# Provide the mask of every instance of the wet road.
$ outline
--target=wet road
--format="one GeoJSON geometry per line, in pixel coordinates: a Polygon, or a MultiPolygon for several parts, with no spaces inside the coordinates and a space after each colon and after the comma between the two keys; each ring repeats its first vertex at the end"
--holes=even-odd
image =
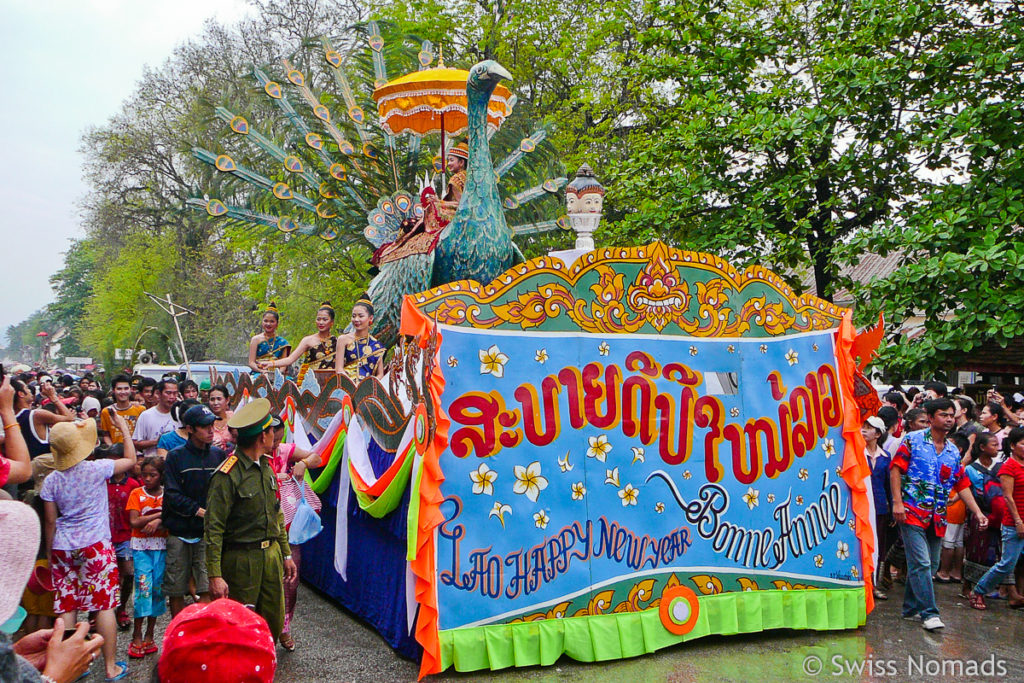
{"type": "MultiPolygon", "coordinates": [[[[958,586],[936,585],[945,630],[937,634],[926,633],[919,624],[900,619],[901,586],[894,588],[890,600],[880,603],[864,628],[846,632],[784,631],[700,639],[638,658],[586,665],[563,657],[555,666],[460,674],[451,671],[426,680],[465,683],[480,681],[569,681],[584,683],[625,683],[711,681],[800,681],[835,680],[888,681],[964,681],[989,680],[1024,681],[1024,612],[1009,610],[1002,601],[990,600],[987,612],[972,611],[957,595],[958,586]]],[[[302,587],[292,631],[298,646],[292,654],[279,649],[278,681],[300,683],[344,681],[373,682],[414,681],[419,665],[399,657],[370,629],[309,588],[302,587]]],[[[129,681],[147,682],[156,656],[133,662],[129,681]]],[[[120,657],[126,650],[129,638],[121,633],[118,650],[120,657]]],[[[91,681],[103,681],[102,668],[95,664],[91,681]]]]}

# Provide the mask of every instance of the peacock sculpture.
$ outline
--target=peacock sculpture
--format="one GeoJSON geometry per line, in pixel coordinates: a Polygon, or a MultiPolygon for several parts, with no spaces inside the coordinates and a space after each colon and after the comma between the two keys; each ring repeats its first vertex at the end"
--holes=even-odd
{"type": "MultiPolygon", "coordinates": [[[[401,35],[385,41],[381,24],[370,22],[349,28],[342,36],[316,38],[278,64],[253,67],[257,96],[226,95],[225,100],[249,99],[247,117],[225,104],[213,108],[228,129],[222,144],[232,148],[218,153],[196,146],[194,155],[213,169],[206,187],[189,204],[213,217],[267,232],[318,237],[346,249],[365,242],[374,250],[372,261],[376,272],[367,289],[375,308],[374,335],[387,346],[396,341],[403,296],[464,278],[488,282],[522,257],[512,238],[568,226],[565,217],[558,218],[560,201],[530,203],[545,197],[553,198],[567,180],[557,175],[557,160],[542,128],[528,135],[507,122],[500,128],[488,119],[488,103],[498,82],[512,76],[493,60],[471,67],[465,89],[469,157],[462,201],[450,223],[433,235],[421,228],[408,232],[411,226],[429,223],[430,204],[420,200],[428,194],[444,190],[440,156],[424,136],[390,134],[368,111],[373,111],[373,91],[388,82],[389,73],[428,69],[434,63],[433,44],[401,35]],[[497,164],[492,164],[491,145],[508,150],[497,164]],[[258,127],[249,122],[265,116],[268,123],[258,127]],[[521,221],[510,227],[507,215],[521,221]]],[[[512,95],[509,110],[517,103],[512,95]]]]}
{"type": "Polygon", "coordinates": [[[465,189],[456,214],[441,236],[436,252],[432,283],[438,285],[462,279],[471,279],[487,283],[513,264],[516,250],[507,226],[494,174],[486,131],[487,119],[487,105],[493,91],[501,79],[512,79],[511,75],[495,61],[488,60],[471,67],[467,81],[467,112],[469,156],[465,189]]]}

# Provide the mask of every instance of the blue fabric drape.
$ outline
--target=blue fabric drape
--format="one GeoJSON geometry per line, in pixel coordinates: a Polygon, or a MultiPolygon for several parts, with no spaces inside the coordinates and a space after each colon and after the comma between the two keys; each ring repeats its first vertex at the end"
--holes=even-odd
{"type": "MultiPolygon", "coordinates": [[[[336,476],[325,494],[321,497],[323,508],[320,514],[324,527],[321,533],[302,546],[301,577],[372,626],[399,654],[417,661],[422,649],[407,628],[405,593],[406,561],[406,522],[410,493],[408,487],[398,508],[381,519],[376,519],[359,509],[354,493],[349,496],[348,515],[348,580],[344,581],[334,568],[337,505],[340,476],[336,476]]],[[[370,440],[367,446],[370,462],[376,476],[382,474],[393,461],[395,454],[389,453],[370,440]]]]}

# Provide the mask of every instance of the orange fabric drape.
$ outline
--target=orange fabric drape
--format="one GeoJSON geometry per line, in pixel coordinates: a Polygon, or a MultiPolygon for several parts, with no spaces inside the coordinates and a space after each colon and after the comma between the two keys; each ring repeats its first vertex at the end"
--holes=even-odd
{"type": "MultiPolygon", "coordinates": [[[[434,437],[423,454],[421,481],[418,493],[420,502],[415,557],[410,565],[415,577],[415,598],[420,607],[414,636],[423,648],[419,678],[442,670],[438,625],[435,554],[435,530],[444,520],[439,508],[443,498],[439,488],[444,479],[439,460],[447,446],[450,421],[440,405],[445,383],[437,358],[423,360],[434,365],[428,392],[435,410],[436,426],[434,437]]],[[[400,332],[417,337],[421,348],[426,348],[435,323],[416,307],[411,296],[404,296],[400,332]]],[[[438,345],[442,341],[438,333],[438,345]]]]}
{"type": "Polygon", "coordinates": [[[873,576],[874,564],[872,555],[875,549],[874,520],[870,519],[870,493],[866,479],[871,476],[865,453],[865,443],[860,432],[861,423],[860,412],[854,396],[854,373],[856,368],[851,352],[856,334],[852,321],[852,311],[846,310],[836,336],[837,373],[839,377],[844,415],[843,432],[845,445],[841,473],[851,492],[851,500],[855,521],[855,533],[860,543],[862,562],[862,572],[865,588],[866,611],[870,613],[874,607],[873,586],[873,576]]]}

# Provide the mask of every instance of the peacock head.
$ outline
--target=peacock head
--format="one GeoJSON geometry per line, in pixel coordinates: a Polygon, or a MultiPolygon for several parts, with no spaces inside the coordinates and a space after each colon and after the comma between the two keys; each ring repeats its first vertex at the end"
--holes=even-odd
{"type": "Polygon", "coordinates": [[[470,69],[467,83],[467,87],[474,90],[490,93],[501,80],[512,80],[512,75],[502,66],[494,60],[485,60],[475,65],[470,69]]]}

